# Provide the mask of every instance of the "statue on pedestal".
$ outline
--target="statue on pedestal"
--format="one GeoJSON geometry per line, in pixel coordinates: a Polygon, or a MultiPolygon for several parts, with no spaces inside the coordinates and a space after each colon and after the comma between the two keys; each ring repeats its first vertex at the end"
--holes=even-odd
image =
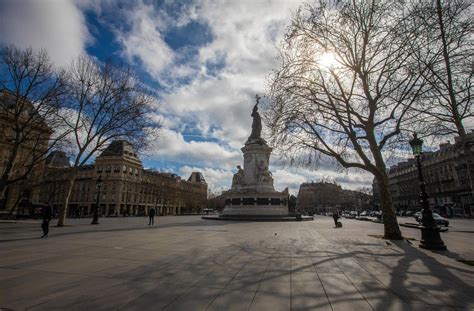
{"type": "Polygon", "coordinates": [[[255,104],[251,115],[253,119],[251,133],[241,150],[243,153],[243,166],[237,165],[237,172],[233,174],[231,189],[223,194],[225,201],[225,207],[223,213],[218,217],[223,217],[248,220],[285,217],[289,216],[287,201],[288,193],[277,192],[274,188],[274,180],[269,168],[272,149],[261,136],[262,134],[262,123],[258,108],[260,98],[257,94],[255,104]]]}
{"type": "Polygon", "coordinates": [[[260,98],[257,93],[256,98],[256,103],[253,109],[251,116],[253,117],[252,126],[252,130],[251,134],[248,138],[247,143],[265,143],[265,142],[261,137],[262,126],[261,122],[261,118],[258,112],[258,106],[260,98]]]}

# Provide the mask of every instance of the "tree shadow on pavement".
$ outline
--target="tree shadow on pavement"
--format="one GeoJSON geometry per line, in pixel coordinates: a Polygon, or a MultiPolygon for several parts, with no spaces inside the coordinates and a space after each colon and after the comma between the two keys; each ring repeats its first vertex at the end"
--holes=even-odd
{"type": "MultiPolygon", "coordinates": [[[[396,266],[391,268],[389,284],[384,284],[395,294],[404,300],[415,303],[418,301],[422,301],[428,305],[437,306],[441,305],[453,308],[463,308],[472,307],[474,303],[474,287],[469,283],[460,278],[459,274],[463,274],[469,278],[474,279],[474,270],[459,268],[463,264],[458,263],[454,260],[460,258],[457,254],[447,251],[439,251],[433,252],[447,257],[453,260],[453,262],[449,264],[442,263],[432,256],[419,249],[415,246],[408,245],[402,241],[392,241],[399,249],[403,251],[404,255],[398,262],[396,266]]],[[[392,306],[387,300],[383,304],[375,305],[375,310],[389,310],[392,306]]]]}

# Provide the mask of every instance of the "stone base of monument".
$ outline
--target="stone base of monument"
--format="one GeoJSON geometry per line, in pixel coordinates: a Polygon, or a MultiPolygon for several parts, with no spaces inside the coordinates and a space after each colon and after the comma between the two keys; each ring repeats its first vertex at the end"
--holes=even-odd
{"type": "Polygon", "coordinates": [[[292,221],[313,220],[313,216],[305,216],[298,214],[289,214],[287,203],[288,194],[284,192],[271,191],[267,192],[258,192],[242,191],[234,192],[231,190],[223,194],[226,199],[224,212],[217,216],[205,216],[201,219],[216,220],[245,221],[292,221]]]}
{"type": "Polygon", "coordinates": [[[254,215],[222,215],[216,216],[205,216],[201,217],[202,219],[209,220],[233,221],[265,221],[269,222],[282,221],[303,221],[314,220],[314,216],[306,216],[298,214],[276,215],[272,216],[254,215]]]}
{"type": "Polygon", "coordinates": [[[288,194],[275,191],[267,192],[232,192],[232,190],[224,194],[225,198],[225,208],[222,214],[224,216],[241,216],[245,215],[252,216],[283,216],[288,215],[287,199],[288,194]]]}

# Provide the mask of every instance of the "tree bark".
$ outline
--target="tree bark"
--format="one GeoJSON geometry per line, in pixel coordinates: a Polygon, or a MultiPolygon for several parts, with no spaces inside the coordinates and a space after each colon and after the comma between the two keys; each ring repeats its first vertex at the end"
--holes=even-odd
{"type": "Polygon", "coordinates": [[[389,181],[386,167],[381,150],[379,148],[374,133],[373,127],[369,125],[368,139],[372,155],[373,155],[375,163],[375,169],[372,171],[378,183],[380,191],[380,198],[384,228],[384,239],[402,240],[402,237],[398,222],[389,187],[389,181]]]}
{"type": "MultiPolygon", "coordinates": [[[[20,192],[15,200],[6,217],[6,219],[11,219],[15,210],[15,208],[16,210],[21,199],[21,190],[20,192]]],[[[10,198],[11,194],[9,190],[11,188],[7,188],[9,189],[6,189],[4,198],[5,202],[5,206],[6,206],[10,198]]]]}
{"type": "Polygon", "coordinates": [[[403,239],[401,233],[397,220],[391,194],[389,190],[389,186],[387,173],[385,171],[381,171],[376,175],[376,179],[379,185],[380,191],[380,198],[384,227],[384,238],[387,239],[399,240],[403,239]]]}
{"type": "Polygon", "coordinates": [[[64,226],[67,213],[68,206],[70,197],[71,196],[76,177],[77,177],[77,169],[75,166],[73,169],[72,175],[69,180],[69,183],[67,184],[67,188],[65,200],[64,204],[61,208],[59,213],[57,226],[60,227],[64,226]]]}

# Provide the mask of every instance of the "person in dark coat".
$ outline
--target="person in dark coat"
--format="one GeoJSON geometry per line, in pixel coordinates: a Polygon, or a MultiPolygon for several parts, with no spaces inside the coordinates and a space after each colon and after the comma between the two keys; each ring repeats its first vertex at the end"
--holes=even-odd
{"type": "Polygon", "coordinates": [[[51,206],[45,206],[43,209],[43,220],[42,224],[43,236],[40,238],[45,238],[48,236],[49,230],[49,224],[52,218],[53,212],[51,206]]]}
{"type": "Polygon", "coordinates": [[[152,207],[149,211],[149,224],[147,225],[154,225],[154,217],[156,213],[156,212],[155,208],[152,207]]]}
{"type": "Polygon", "coordinates": [[[337,223],[339,218],[339,214],[336,212],[334,212],[333,214],[334,224],[335,222],[335,227],[337,227],[337,223]]]}

